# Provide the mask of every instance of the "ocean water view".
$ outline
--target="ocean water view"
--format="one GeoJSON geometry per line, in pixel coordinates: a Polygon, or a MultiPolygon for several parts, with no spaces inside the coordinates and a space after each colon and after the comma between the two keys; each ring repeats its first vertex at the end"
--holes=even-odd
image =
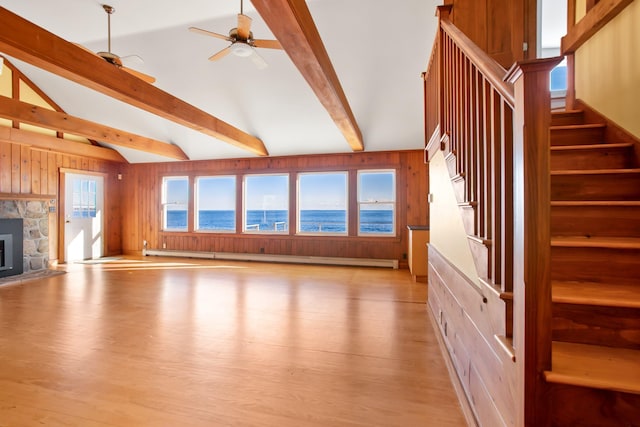
{"type": "MultiPolygon", "coordinates": [[[[347,218],[345,210],[301,210],[300,215],[300,232],[345,233],[347,226],[347,218]]],[[[284,210],[247,210],[246,227],[247,231],[288,231],[288,211],[284,210]]],[[[393,211],[389,210],[361,210],[360,232],[376,234],[388,234],[393,232],[393,211]]],[[[230,210],[200,210],[198,220],[199,230],[222,231],[235,231],[235,212],[230,210]]],[[[167,229],[185,229],[187,225],[187,211],[171,210],[167,212],[167,229]]]]}

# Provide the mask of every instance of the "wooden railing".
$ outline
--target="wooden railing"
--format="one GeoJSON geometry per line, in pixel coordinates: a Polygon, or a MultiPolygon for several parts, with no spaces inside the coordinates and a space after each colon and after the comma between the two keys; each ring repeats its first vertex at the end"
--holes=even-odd
{"type": "MultiPolygon", "coordinates": [[[[513,290],[513,165],[512,161],[513,141],[513,120],[514,98],[513,85],[504,81],[506,71],[449,21],[450,6],[441,6],[439,10],[440,21],[438,69],[439,81],[438,101],[439,105],[437,122],[441,131],[440,147],[444,152],[454,183],[459,204],[467,213],[465,217],[473,219],[464,221],[481,281],[505,298],[507,310],[505,317],[511,318],[511,294],[513,290]]],[[[508,320],[505,324],[505,336],[510,337],[512,333],[512,322],[508,320]]]]}
{"type": "MultiPolygon", "coordinates": [[[[443,96],[440,117],[441,128],[444,134],[443,147],[447,155],[455,157],[455,170],[460,178],[464,179],[464,190],[458,203],[471,205],[475,209],[474,222],[468,234],[480,238],[489,251],[487,259],[481,258],[482,264],[486,263],[486,276],[480,278],[503,292],[512,292],[512,225],[508,218],[512,216],[512,168],[510,160],[513,134],[513,87],[503,81],[506,71],[482,51],[447,19],[441,19],[440,43],[442,47],[440,70],[442,74],[443,96]]],[[[485,272],[485,265],[479,265],[479,271],[485,272]]]]}
{"type": "Polygon", "coordinates": [[[429,159],[429,152],[435,149],[439,148],[440,139],[439,122],[440,99],[439,92],[439,71],[438,67],[440,51],[439,50],[439,38],[436,37],[432,50],[427,69],[422,75],[424,83],[424,103],[425,143],[425,148],[427,152],[425,159],[429,159]]]}
{"type": "MultiPolygon", "coordinates": [[[[437,61],[432,62],[431,67],[438,67],[437,108],[430,108],[427,113],[437,112],[438,118],[426,117],[427,126],[440,129],[440,148],[445,156],[482,286],[481,293],[491,291],[499,293],[505,304],[503,341],[514,353],[519,372],[518,379],[524,393],[520,417],[529,423],[544,412],[542,371],[551,368],[551,290],[549,273],[550,267],[550,208],[549,129],[551,116],[549,82],[549,72],[562,58],[519,62],[508,72],[492,59],[450,22],[451,5],[438,7],[440,23],[437,61]]],[[[427,71],[427,79],[434,71],[427,71]]]]}

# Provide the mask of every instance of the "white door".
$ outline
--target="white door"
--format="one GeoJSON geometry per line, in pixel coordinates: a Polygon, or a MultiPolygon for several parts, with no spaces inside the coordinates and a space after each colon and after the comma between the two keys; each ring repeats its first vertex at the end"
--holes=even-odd
{"type": "Polygon", "coordinates": [[[65,221],[64,242],[65,262],[69,263],[75,261],[100,258],[103,254],[103,230],[104,180],[102,176],[96,175],[87,175],[71,173],[65,173],[65,221]]]}

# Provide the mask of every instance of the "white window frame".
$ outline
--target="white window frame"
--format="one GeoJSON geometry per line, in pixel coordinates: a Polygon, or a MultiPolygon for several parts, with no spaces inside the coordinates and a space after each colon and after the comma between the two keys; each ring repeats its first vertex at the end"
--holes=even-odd
{"type": "Polygon", "coordinates": [[[301,172],[297,174],[296,213],[296,233],[302,235],[333,236],[344,236],[348,235],[349,229],[349,175],[348,171],[328,171],[324,172],[301,172]],[[316,231],[302,230],[301,193],[301,183],[300,181],[301,177],[311,175],[342,175],[344,178],[344,195],[345,227],[345,231],[322,231],[321,226],[320,224],[320,230],[316,231]]]}
{"type": "Polygon", "coordinates": [[[395,237],[397,233],[397,171],[394,169],[362,169],[357,171],[357,193],[356,197],[357,213],[357,236],[363,236],[390,237],[395,237]],[[392,205],[392,228],[391,232],[369,232],[360,230],[362,227],[361,214],[363,206],[375,206],[377,205],[392,205]],[[371,174],[384,174],[386,173],[391,174],[393,178],[392,187],[392,200],[377,199],[375,200],[361,200],[361,195],[362,191],[361,180],[362,175],[371,174]]]}
{"type": "Polygon", "coordinates": [[[187,232],[189,225],[189,193],[189,176],[163,176],[162,181],[162,195],[161,199],[162,215],[162,225],[161,230],[167,232],[187,232]],[[167,202],[167,183],[170,181],[175,181],[179,180],[187,180],[187,200],[184,206],[187,213],[187,223],[184,228],[168,228],[168,217],[167,212],[169,211],[168,207],[172,205],[179,205],[176,203],[171,203],[171,204],[167,202]]]}
{"type": "MultiPolygon", "coordinates": [[[[274,173],[272,174],[247,174],[243,175],[242,190],[243,205],[242,208],[242,232],[252,234],[289,234],[290,225],[289,220],[291,207],[289,202],[290,198],[290,173],[274,173]],[[257,224],[257,229],[254,224],[247,224],[248,211],[254,211],[257,209],[248,209],[247,192],[247,181],[252,178],[261,177],[266,177],[269,176],[286,177],[286,190],[284,196],[284,202],[286,206],[286,214],[284,222],[274,222],[274,229],[259,228],[261,224],[257,224]]],[[[263,200],[262,209],[264,212],[266,217],[267,208],[270,202],[267,200],[263,200]]],[[[276,200],[274,203],[279,204],[276,200]]]]}
{"type": "Polygon", "coordinates": [[[234,175],[204,175],[202,176],[196,176],[194,180],[194,230],[198,232],[207,233],[235,233],[237,229],[236,216],[236,211],[237,207],[236,203],[237,191],[237,177],[234,175]],[[200,229],[200,193],[199,182],[205,179],[233,179],[233,211],[234,225],[232,229],[200,229]]]}

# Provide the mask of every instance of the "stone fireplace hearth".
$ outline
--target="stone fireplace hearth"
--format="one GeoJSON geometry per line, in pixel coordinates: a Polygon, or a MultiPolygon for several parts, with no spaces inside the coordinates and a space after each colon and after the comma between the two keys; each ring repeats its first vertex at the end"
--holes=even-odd
{"type": "MultiPolygon", "coordinates": [[[[49,231],[48,202],[43,200],[0,200],[0,219],[8,219],[21,218],[23,221],[23,254],[22,259],[23,273],[29,273],[47,269],[49,260],[49,231]]],[[[21,261],[13,259],[14,264],[21,261]]]]}

